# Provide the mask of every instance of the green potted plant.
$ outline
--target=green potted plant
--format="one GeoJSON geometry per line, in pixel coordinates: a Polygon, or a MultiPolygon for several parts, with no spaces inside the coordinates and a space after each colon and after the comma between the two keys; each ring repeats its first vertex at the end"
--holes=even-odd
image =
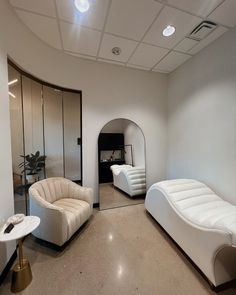
{"type": "Polygon", "coordinates": [[[19,168],[23,168],[23,171],[22,169],[21,173],[25,173],[26,177],[27,183],[33,183],[37,181],[38,179],[38,174],[45,166],[45,162],[46,156],[42,156],[38,150],[34,155],[33,153],[23,156],[25,155],[19,155],[25,160],[19,164],[19,168]]]}

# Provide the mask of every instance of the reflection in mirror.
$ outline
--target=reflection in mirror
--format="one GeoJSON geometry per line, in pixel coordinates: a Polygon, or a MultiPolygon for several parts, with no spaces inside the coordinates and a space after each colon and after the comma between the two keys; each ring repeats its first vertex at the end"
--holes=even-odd
{"type": "Polygon", "coordinates": [[[10,118],[11,138],[11,143],[12,161],[13,179],[14,193],[15,213],[25,213],[25,199],[24,190],[22,185],[24,181],[19,165],[22,161],[20,155],[24,155],[23,127],[22,97],[22,87],[21,75],[13,67],[9,66],[8,68],[8,72],[9,102],[10,118]]]}
{"type": "Polygon", "coordinates": [[[67,92],[63,92],[63,106],[64,114],[63,112],[64,124],[64,158],[65,178],[69,179],[78,183],[81,183],[81,157],[77,155],[81,155],[81,144],[80,140],[81,136],[81,121],[80,123],[81,115],[80,97],[77,93],[67,92]]]}
{"type": "Polygon", "coordinates": [[[143,203],[145,198],[146,190],[145,154],[145,140],[141,129],[133,122],[127,119],[115,119],[106,124],[101,131],[98,140],[98,154],[99,176],[99,200],[100,210],[138,204],[143,203]]]}
{"type": "Polygon", "coordinates": [[[80,184],[82,183],[81,162],[82,145],[81,134],[81,95],[80,91],[69,90],[49,84],[43,82],[23,72],[12,64],[10,62],[8,66],[9,78],[8,84],[9,90],[9,104],[10,114],[11,136],[12,162],[14,193],[15,213],[21,213],[28,214],[28,189],[34,182],[50,177],[64,177],[80,184]]]}
{"type": "Polygon", "coordinates": [[[50,177],[57,177],[55,176],[63,177],[63,127],[62,104],[62,91],[56,91],[52,88],[47,86],[43,86],[44,102],[44,121],[45,143],[45,155],[47,155],[46,161],[46,165],[45,170],[47,178],[50,177]]]}

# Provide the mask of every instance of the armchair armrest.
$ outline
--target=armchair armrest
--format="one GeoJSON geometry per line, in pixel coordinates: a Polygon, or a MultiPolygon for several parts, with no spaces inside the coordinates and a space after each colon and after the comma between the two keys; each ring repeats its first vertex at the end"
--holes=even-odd
{"type": "Polygon", "coordinates": [[[30,189],[29,192],[30,210],[30,214],[40,217],[41,221],[39,227],[32,233],[37,237],[56,244],[61,246],[67,238],[68,234],[67,229],[67,221],[65,213],[63,209],[48,202],[39,196],[35,189],[30,189]]]}
{"type": "Polygon", "coordinates": [[[92,188],[83,187],[79,185],[72,182],[71,185],[72,196],[70,197],[82,200],[87,202],[88,203],[89,203],[91,210],[93,207],[93,202],[94,198],[93,196],[93,192],[92,188]]]}

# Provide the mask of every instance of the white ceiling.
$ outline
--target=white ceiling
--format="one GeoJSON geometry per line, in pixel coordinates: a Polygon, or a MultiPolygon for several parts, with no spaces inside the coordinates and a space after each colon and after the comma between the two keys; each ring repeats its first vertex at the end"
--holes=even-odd
{"type": "Polygon", "coordinates": [[[76,11],[73,0],[8,0],[18,16],[32,32],[49,45],[66,53],[79,57],[121,65],[151,71],[170,73],[183,63],[219,37],[236,24],[236,0],[90,0],[90,10],[83,14],[76,11]],[[199,42],[185,37],[203,20],[209,20],[217,23],[218,27],[204,39],[199,42]],[[169,37],[163,37],[162,30],[170,24],[175,26],[176,30],[175,34],[169,37]],[[121,55],[115,55],[110,51],[114,47],[121,47],[121,55]]]}

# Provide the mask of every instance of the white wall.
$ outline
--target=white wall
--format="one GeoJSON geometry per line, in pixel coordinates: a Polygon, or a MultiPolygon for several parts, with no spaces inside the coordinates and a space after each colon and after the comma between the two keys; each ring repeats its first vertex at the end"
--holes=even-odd
{"type": "Polygon", "coordinates": [[[108,123],[102,128],[101,132],[104,133],[124,133],[124,124],[125,120],[123,119],[115,119],[108,123]]]}
{"type": "MultiPolygon", "coordinates": [[[[0,107],[0,136],[1,140],[0,147],[0,164],[1,162],[0,177],[0,220],[5,219],[5,220],[14,213],[13,190],[12,176],[11,159],[11,151],[10,144],[11,140],[10,135],[10,118],[9,109],[8,88],[7,84],[8,82],[6,53],[3,48],[0,47],[0,107]]],[[[15,242],[6,243],[0,243],[0,275],[1,273],[12,254],[15,249],[15,242]]]]}
{"type": "Polygon", "coordinates": [[[184,177],[191,178],[195,178],[203,181],[209,185],[224,198],[231,201],[236,204],[236,119],[236,28],[224,35],[207,48],[186,63],[174,73],[170,75],[168,88],[169,93],[168,145],[168,178],[174,178],[184,177]]]}
{"type": "MultiPolygon", "coordinates": [[[[125,145],[132,145],[133,161],[133,165],[136,166],[140,166],[145,167],[145,142],[143,134],[141,130],[137,125],[132,122],[127,122],[127,123],[124,129],[124,133],[125,145]]],[[[125,163],[131,163],[131,161],[127,159],[125,163]]],[[[125,156],[129,156],[128,152],[125,156]]]]}
{"type": "Polygon", "coordinates": [[[165,177],[166,159],[166,117],[167,79],[166,75],[131,69],[103,63],[99,64],[93,61],[82,60],[72,56],[65,55],[61,52],[48,46],[39,40],[24,26],[19,22],[6,0],[0,2],[0,42],[5,44],[7,52],[12,59],[25,70],[39,78],[55,84],[70,88],[82,90],[83,98],[82,115],[83,113],[83,175],[84,185],[93,187],[95,191],[95,203],[97,199],[98,176],[97,165],[97,140],[100,130],[105,124],[113,119],[122,117],[129,119],[137,123],[143,131],[146,139],[147,165],[147,182],[148,186],[157,181],[165,177]],[[155,159],[152,157],[155,153],[155,159]]]}

